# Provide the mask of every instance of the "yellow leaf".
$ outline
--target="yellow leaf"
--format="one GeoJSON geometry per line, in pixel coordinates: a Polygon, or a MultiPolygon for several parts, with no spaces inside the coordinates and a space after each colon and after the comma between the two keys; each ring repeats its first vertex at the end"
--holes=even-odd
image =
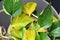
{"type": "Polygon", "coordinates": [[[28,24],[34,21],[35,20],[31,17],[27,15],[22,13],[23,14],[16,16],[18,17],[14,17],[11,24],[11,27],[15,28],[16,30],[20,30],[21,28],[26,26],[28,24]]]}
{"type": "Polygon", "coordinates": [[[40,32],[47,32],[47,30],[43,28],[41,28],[37,31],[40,32]]]}
{"type": "Polygon", "coordinates": [[[23,5],[23,13],[25,13],[29,15],[33,14],[32,13],[35,9],[37,5],[36,2],[29,2],[23,5]]]}
{"type": "Polygon", "coordinates": [[[26,32],[23,38],[23,40],[35,40],[35,38],[36,34],[34,30],[26,30],[26,32]]]}
{"type": "Polygon", "coordinates": [[[11,37],[12,36],[19,38],[22,38],[24,35],[26,31],[26,29],[24,27],[21,31],[20,29],[19,31],[13,28],[10,30],[11,37]]]}
{"type": "Polygon", "coordinates": [[[57,18],[53,16],[53,22],[55,22],[59,20],[57,18]]]}

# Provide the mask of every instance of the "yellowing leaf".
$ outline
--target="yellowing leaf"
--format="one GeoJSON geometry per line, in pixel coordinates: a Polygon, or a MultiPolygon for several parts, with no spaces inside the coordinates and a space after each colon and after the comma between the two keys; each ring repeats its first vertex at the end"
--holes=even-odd
{"type": "Polygon", "coordinates": [[[53,16],[53,22],[55,22],[59,20],[57,18],[53,16]]]}
{"type": "Polygon", "coordinates": [[[13,31],[12,29],[10,33],[12,36],[19,37],[20,37],[19,32],[19,31],[13,29],[13,31]]]}
{"type": "Polygon", "coordinates": [[[36,2],[29,2],[23,5],[23,13],[25,13],[29,15],[33,14],[32,13],[35,9],[37,5],[36,2]]]}
{"type": "Polygon", "coordinates": [[[34,30],[26,30],[26,34],[24,35],[23,40],[35,40],[35,38],[36,34],[34,30]]]}
{"type": "Polygon", "coordinates": [[[40,32],[46,32],[48,31],[43,28],[41,28],[37,31],[40,32]]]}
{"type": "Polygon", "coordinates": [[[33,18],[28,16],[29,15],[23,14],[19,15],[18,16],[13,18],[11,25],[11,27],[15,28],[16,30],[20,30],[21,28],[26,26],[28,24],[34,21],[34,19],[33,18]]]}
{"type": "Polygon", "coordinates": [[[26,31],[26,29],[24,27],[23,29],[18,31],[18,30],[12,28],[10,32],[11,35],[18,38],[22,38],[24,35],[26,31]]]}

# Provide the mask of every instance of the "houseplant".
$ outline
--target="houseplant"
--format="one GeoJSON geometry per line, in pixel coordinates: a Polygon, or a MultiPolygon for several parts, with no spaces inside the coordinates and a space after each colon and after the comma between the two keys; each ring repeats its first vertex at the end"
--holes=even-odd
{"type": "Polygon", "coordinates": [[[52,8],[51,8],[51,4],[48,5],[44,10],[43,9],[41,13],[36,11],[34,12],[34,11],[36,7],[35,7],[35,5],[34,5],[36,3],[32,2],[32,6],[30,6],[30,3],[29,2],[27,4],[25,4],[26,6],[22,6],[23,5],[22,2],[21,2],[22,0],[17,0],[15,1],[15,0],[10,0],[8,1],[8,0],[5,0],[3,1],[3,8],[6,13],[7,14],[11,16],[11,21],[10,22],[11,22],[11,25],[10,25],[10,32],[12,37],[13,37],[14,40],[26,40],[27,39],[27,40],[55,40],[55,37],[59,37],[59,31],[58,31],[58,33],[57,33],[57,28],[59,30],[59,26],[60,26],[59,22],[60,23],[59,19],[56,19],[56,17],[54,17],[54,15],[52,14],[52,8]],[[33,11],[33,8],[32,8],[32,10],[29,11],[29,9],[31,9],[31,7],[33,7],[33,6],[35,7],[33,11]],[[28,8],[28,11],[29,13],[26,12],[26,9],[23,8],[28,8]],[[33,12],[34,14],[32,14],[32,17],[31,14],[29,14],[30,12],[31,11],[31,13],[33,12]],[[53,18],[57,20],[54,20],[54,22],[53,22],[53,18]],[[37,13],[39,13],[38,15],[37,13]],[[58,34],[57,36],[56,34],[58,34]],[[50,39],[50,37],[52,38],[50,39]],[[16,8],[16,7],[18,7],[16,8]],[[23,10],[25,10],[23,11],[23,10]],[[26,14],[26,13],[28,13],[26,14]],[[35,16],[35,15],[37,15],[35,16]],[[52,24],[54,24],[52,25],[52,24]],[[53,27],[51,28],[51,27],[53,27]],[[48,36],[48,35],[50,35],[48,36]],[[11,2],[11,3],[10,2],[11,2]],[[8,3],[8,4],[7,4],[8,3]],[[19,5],[20,5],[20,6],[19,5]],[[30,6],[30,7],[29,6],[30,6]],[[23,11],[23,12],[22,12],[23,11]],[[25,11],[25,12],[24,11],[25,11]],[[25,13],[26,12],[26,13],[25,13]],[[36,13],[36,14],[35,14],[36,13]],[[34,15],[35,14],[35,15],[34,15]],[[37,16],[37,17],[36,17],[37,16]],[[53,29],[52,28],[53,28],[53,29]],[[30,33],[30,34],[29,34],[30,33]],[[55,34],[56,33],[56,34],[55,34]]]}

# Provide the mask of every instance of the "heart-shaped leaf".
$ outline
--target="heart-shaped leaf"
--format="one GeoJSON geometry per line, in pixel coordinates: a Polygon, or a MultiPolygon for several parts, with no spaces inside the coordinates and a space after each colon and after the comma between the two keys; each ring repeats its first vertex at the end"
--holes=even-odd
{"type": "Polygon", "coordinates": [[[3,0],[3,8],[6,13],[7,14],[13,16],[18,16],[16,15],[21,14],[22,10],[22,0],[3,0]]]}
{"type": "Polygon", "coordinates": [[[51,4],[49,5],[45,8],[43,12],[38,18],[38,22],[40,26],[44,28],[49,28],[47,27],[51,26],[52,22],[52,9],[51,11],[52,7],[51,9],[51,4]]]}
{"type": "Polygon", "coordinates": [[[34,21],[35,20],[31,17],[23,13],[22,14],[17,16],[13,18],[11,25],[11,27],[16,29],[19,30],[23,27],[24,27],[30,23],[34,21]]]}
{"type": "Polygon", "coordinates": [[[37,4],[36,2],[27,2],[27,3],[23,5],[23,13],[25,13],[29,15],[33,14],[32,13],[32,11],[33,13],[36,8],[37,4]]]}
{"type": "Polygon", "coordinates": [[[50,30],[50,34],[55,37],[60,37],[60,21],[56,21],[58,22],[54,22],[51,27],[50,30]]]}

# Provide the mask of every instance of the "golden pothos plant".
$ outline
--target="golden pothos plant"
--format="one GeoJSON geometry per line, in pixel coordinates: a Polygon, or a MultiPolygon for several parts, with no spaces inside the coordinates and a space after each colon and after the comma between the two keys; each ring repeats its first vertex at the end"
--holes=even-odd
{"type": "Polygon", "coordinates": [[[7,15],[11,16],[10,20],[11,18],[10,25],[10,33],[11,37],[15,40],[55,40],[56,37],[60,37],[60,20],[53,15],[51,5],[50,3],[43,11],[42,9],[42,12],[35,11],[37,6],[37,3],[35,2],[27,2],[26,4],[22,4],[22,0],[3,0],[3,7],[4,11],[7,15]],[[37,17],[38,18],[35,17],[36,15],[37,17]],[[32,15],[33,14],[35,15],[32,15]]]}

